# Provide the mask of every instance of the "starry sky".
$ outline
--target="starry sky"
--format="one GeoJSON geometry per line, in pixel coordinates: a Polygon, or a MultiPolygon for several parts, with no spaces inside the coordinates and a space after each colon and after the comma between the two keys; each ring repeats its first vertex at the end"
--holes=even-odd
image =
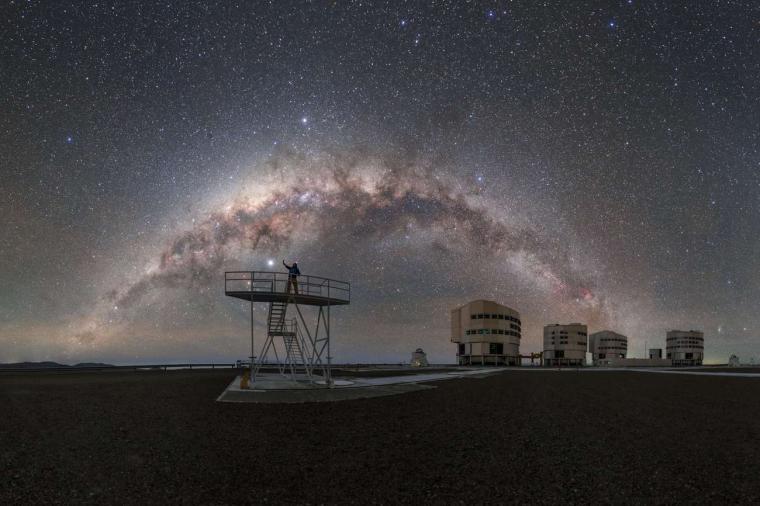
{"type": "MultiPolygon", "coordinates": [[[[232,360],[249,355],[248,305],[224,295],[224,270],[269,269],[268,261],[298,260],[302,272],[352,282],[352,305],[333,310],[335,361],[406,362],[415,348],[423,347],[433,362],[453,362],[456,348],[449,340],[449,309],[476,298],[492,299],[521,311],[523,325],[522,353],[541,350],[543,324],[581,321],[592,331],[611,329],[629,336],[629,356],[643,356],[645,346],[664,347],[667,329],[703,329],[708,362],[726,361],[732,352],[744,360],[760,353],[760,4],[749,1],[321,1],[91,2],[3,0],[0,13],[0,360],[109,361],[113,363],[232,360]]],[[[254,312],[263,325],[267,307],[261,303],[254,312]]]]}

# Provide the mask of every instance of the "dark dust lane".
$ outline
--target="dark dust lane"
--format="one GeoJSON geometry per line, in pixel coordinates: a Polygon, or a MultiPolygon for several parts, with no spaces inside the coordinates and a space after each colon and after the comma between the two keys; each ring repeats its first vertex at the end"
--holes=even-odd
{"type": "Polygon", "coordinates": [[[760,499],[760,455],[757,451],[760,432],[760,382],[739,378],[600,372],[509,372],[484,378],[435,382],[435,389],[396,396],[336,403],[288,405],[230,404],[213,402],[234,375],[228,371],[193,371],[58,375],[40,374],[0,376],[0,504],[57,503],[278,503],[450,503],[517,502],[542,503],[757,503],[760,499]]]}

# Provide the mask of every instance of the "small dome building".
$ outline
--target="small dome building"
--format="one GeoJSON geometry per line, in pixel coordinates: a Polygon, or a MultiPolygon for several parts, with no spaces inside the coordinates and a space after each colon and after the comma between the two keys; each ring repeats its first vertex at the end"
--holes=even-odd
{"type": "Polygon", "coordinates": [[[427,367],[429,364],[427,360],[426,354],[422,348],[418,348],[412,353],[411,364],[412,367],[427,367]]]}

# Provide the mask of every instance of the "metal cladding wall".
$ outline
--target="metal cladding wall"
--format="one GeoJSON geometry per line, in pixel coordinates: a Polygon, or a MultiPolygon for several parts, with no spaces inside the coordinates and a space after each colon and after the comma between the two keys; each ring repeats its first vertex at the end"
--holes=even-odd
{"type": "Polygon", "coordinates": [[[695,366],[702,365],[704,354],[704,332],[693,330],[686,331],[675,330],[666,332],[666,358],[671,360],[674,366],[695,366]]]}
{"type": "Polygon", "coordinates": [[[486,300],[475,300],[451,311],[451,341],[457,343],[457,355],[458,363],[462,365],[520,365],[519,349],[521,337],[521,322],[519,312],[513,309],[495,302],[486,300]]]}
{"type": "Polygon", "coordinates": [[[552,324],[544,327],[544,365],[551,366],[560,366],[565,365],[576,366],[585,365],[588,342],[587,326],[580,323],[573,323],[569,324],[552,324]]]}
{"type": "Polygon", "coordinates": [[[589,351],[592,355],[594,365],[600,365],[600,362],[608,361],[612,359],[617,359],[626,358],[627,354],[627,346],[628,340],[627,336],[608,330],[604,330],[589,335],[588,346],[589,351]]]}

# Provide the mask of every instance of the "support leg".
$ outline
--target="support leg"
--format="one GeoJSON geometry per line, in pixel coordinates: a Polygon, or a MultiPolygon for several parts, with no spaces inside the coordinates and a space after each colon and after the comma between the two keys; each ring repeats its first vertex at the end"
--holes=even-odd
{"type": "Polygon", "coordinates": [[[328,301],[327,312],[326,327],[327,349],[327,374],[326,381],[328,386],[332,388],[333,384],[331,374],[331,355],[330,340],[331,336],[330,331],[330,305],[328,301]]]}

